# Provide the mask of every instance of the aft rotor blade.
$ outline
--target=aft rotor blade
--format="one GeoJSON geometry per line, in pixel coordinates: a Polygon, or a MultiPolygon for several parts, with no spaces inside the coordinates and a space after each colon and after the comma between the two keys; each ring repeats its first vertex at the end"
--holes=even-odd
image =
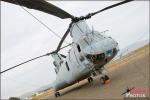
{"type": "MultiPolygon", "coordinates": [[[[43,55],[36,57],[21,63],[12,67],[5,70],[1,72],[0,71],[1,74],[6,72],[10,70],[20,66],[27,63],[42,57],[47,56],[48,56],[53,53],[56,53],[56,50],[53,51],[49,53],[47,53],[43,55]]],[[[59,49],[60,50],[65,48],[73,44],[71,43],[59,49]]]]}
{"type": "Polygon", "coordinates": [[[93,16],[103,11],[113,8],[118,6],[129,2],[133,1],[135,0],[127,0],[120,2],[116,4],[114,4],[110,6],[104,8],[96,12],[89,14],[92,16],[93,16]]]}
{"type": "Polygon", "coordinates": [[[70,31],[71,25],[72,27],[73,22],[71,22],[68,29],[67,30],[63,36],[60,42],[59,43],[58,47],[57,47],[56,51],[57,53],[60,49],[65,39],[69,33],[70,31]]]}
{"type": "Polygon", "coordinates": [[[48,56],[54,52],[50,52],[50,53],[45,54],[31,59],[21,63],[12,67],[5,70],[1,72],[1,74],[8,71],[20,66],[27,63],[37,59],[45,56],[48,56]]]}
{"type": "Polygon", "coordinates": [[[32,9],[38,10],[44,12],[58,17],[63,19],[68,18],[73,18],[73,16],[65,11],[48,2],[45,0],[1,0],[3,1],[11,3],[22,6],[32,9]]]}

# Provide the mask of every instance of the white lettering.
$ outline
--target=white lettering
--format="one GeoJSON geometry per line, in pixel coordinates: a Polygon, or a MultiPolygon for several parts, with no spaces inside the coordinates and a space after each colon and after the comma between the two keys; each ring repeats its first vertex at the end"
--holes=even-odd
{"type": "Polygon", "coordinates": [[[146,97],[145,94],[135,94],[127,93],[126,92],[125,97],[134,97],[132,98],[137,97],[135,98],[141,97],[139,98],[143,97],[142,98],[146,97]]]}

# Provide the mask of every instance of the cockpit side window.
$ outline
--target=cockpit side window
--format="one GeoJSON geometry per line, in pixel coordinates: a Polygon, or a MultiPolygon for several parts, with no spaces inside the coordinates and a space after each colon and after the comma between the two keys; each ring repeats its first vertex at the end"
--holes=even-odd
{"type": "Polygon", "coordinates": [[[81,49],[78,43],[77,46],[78,52],[81,52],[81,49]]]}
{"type": "Polygon", "coordinates": [[[66,67],[69,72],[70,69],[67,62],[66,63],[66,67]]]}
{"type": "Polygon", "coordinates": [[[117,53],[117,49],[115,47],[113,50],[114,55],[115,54],[117,53]]]}

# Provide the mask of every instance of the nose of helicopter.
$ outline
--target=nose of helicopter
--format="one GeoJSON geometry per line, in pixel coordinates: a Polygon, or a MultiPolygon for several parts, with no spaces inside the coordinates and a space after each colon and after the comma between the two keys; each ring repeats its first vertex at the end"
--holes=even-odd
{"type": "Polygon", "coordinates": [[[98,54],[106,53],[110,54],[108,52],[114,49],[117,51],[119,51],[118,43],[113,39],[109,37],[107,38],[102,40],[94,43],[90,43],[92,44],[87,46],[83,49],[82,53],[87,54],[95,55],[98,54]]]}
{"type": "Polygon", "coordinates": [[[90,44],[92,45],[87,46],[82,52],[86,57],[86,58],[92,62],[94,62],[92,63],[96,66],[100,66],[105,64],[113,58],[117,53],[119,51],[118,44],[116,41],[111,38],[108,38],[104,39],[98,42],[92,43],[90,44]]]}

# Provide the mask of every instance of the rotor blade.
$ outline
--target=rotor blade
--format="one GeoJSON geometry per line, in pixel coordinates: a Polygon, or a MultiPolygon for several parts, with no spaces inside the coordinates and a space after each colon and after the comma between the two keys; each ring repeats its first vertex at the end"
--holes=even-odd
{"type": "Polygon", "coordinates": [[[59,51],[62,44],[70,31],[71,25],[72,27],[73,22],[71,22],[68,29],[67,30],[63,36],[56,50],[57,53],[59,51]]]}
{"type": "MultiPolygon", "coordinates": [[[[24,64],[32,61],[45,56],[49,56],[51,54],[56,52],[56,50],[53,51],[49,53],[47,53],[43,55],[36,57],[21,63],[12,67],[5,70],[1,72],[0,73],[1,74],[15,68],[20,66],[24,64]]],[[[71,45],[72,43],[69,44],[59,49],[60,50],[65,48],[71,45]]]]}
{"type": "Polygon", "coordinates": [[[24,64],[32,61],[45,56],[48,56],[54,52],[50,52],[50,53],[45,54],[31,59],[21,63],[12,67],[5,70],[1,72],[0,71],[1,74],[15,68],[20,66],[24,64]]]}
{"type": "Polygon", "coordinates": [[[71,43],[59,49],[60,50],[65,48],[73,44],[74,43],[71,43]]]}
{"type": "Polygon", "coordinates": [[[104,8],[96,12],[92,13],[91,12],[91,16],[95,16],[94,15],[106,10],[110,9],[114,7],[116,7],[123,4],[124,4],[135,0],[126,0],[121,2],[120,2],[116,4],[114,4],[110,6],[104,8]]]}
{"type": "Polygon", "coordinates": [[[48,2],[45,0],[1,0],[3,1],[11,3],[18,5],[27,7],[28,8],[38,10],[46,13],[51,14],[58,17],[63,19],[68,18],[73,18],[73,16],[65,11],[48,2]]]}

